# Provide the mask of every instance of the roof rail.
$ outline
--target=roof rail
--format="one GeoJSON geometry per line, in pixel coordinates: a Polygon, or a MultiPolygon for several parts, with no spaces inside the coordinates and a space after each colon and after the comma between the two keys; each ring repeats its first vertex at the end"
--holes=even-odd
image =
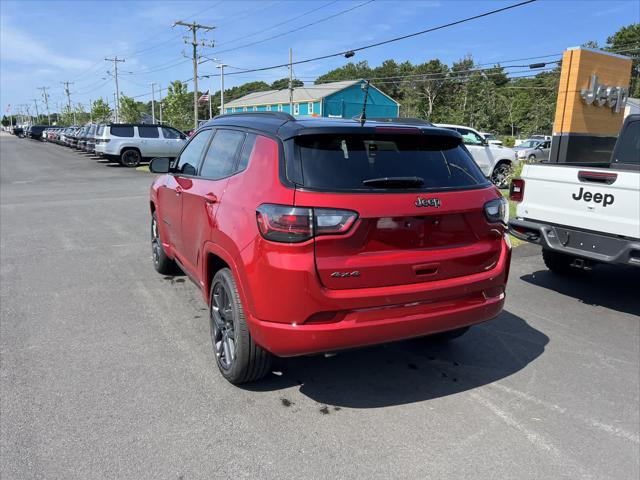
{"type": "Polygon", "coordinates": [[[392,123],[408,125],[423,126],[434,126],[433,123],[423,119],[407,117],[399,118],[401,117],[368,117],[366,121],[371,121],[383,123],[392,123]]]}
{"type": "Polygon", "coordinates": [[[285,112],[269,111],[254,111],[248,112],[242,112],[222,114],[215,116],[214,119],[225,118],[237,116],[269,116],[283,120],[288,121],[294,121],[297,119],[295,117],[285,112]]]}

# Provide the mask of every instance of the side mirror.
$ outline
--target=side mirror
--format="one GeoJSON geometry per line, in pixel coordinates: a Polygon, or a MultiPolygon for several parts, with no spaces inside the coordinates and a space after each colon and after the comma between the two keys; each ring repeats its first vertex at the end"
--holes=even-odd
{"type": "Polygon", "coordinates": [[[197,172],[195,167],[189,164],[185,164],[181,172],[182,174],[190,176],[195,176],[197,172]]]}
{"type": "Polygon", "coordinates": [[[152,159],[149,166],[149,170],[154,173],[162,174],[163,173],[167,173],[170,171],[171,161],[169,158],[163,157],[157,157],[152,159]]]}

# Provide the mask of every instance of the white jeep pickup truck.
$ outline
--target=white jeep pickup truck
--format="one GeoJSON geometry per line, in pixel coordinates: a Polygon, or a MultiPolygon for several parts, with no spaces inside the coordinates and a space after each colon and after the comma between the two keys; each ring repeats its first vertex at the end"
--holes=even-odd
{"type": "Polygon", "coordinates": [[[509,222],[511,234],[520,239],[541,245],[544,262],[549,269],[557,273],[566,273],[576,268],[589,270],[596,263],[620,264],[640,266],[640,115],[630,115],[625,120],[608,165],[570,164],[529,164],[524,166],[521,177],[512,180],[509,197],[518,203],[516,217],[509,222]]]}

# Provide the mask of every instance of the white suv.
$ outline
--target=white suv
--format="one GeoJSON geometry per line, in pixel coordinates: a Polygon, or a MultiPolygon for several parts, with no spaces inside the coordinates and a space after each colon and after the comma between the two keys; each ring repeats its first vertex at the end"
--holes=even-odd
{"type": "Polygon", "coordinates": [[[119,161],[123,166],[132,167],[138,166],[142,160],[157,157],[175,158],[181,150],[186,140],[186,135],[172,127],[147,124],[111,124],[109,125],[100,125],[95,134],[96,141],[95,150],[98,155],[111,159],[119,161]]]}
{"type": "Polygon", "coordinates": [[[482,135],[476,130],[470,127],[446,124],[436,124],[435,126],[454,130],[458,132],[462,135],[464,144],[486,177],[490,178],[493,183],[499,188],[503,189],[509,187],[509,179],[512,168],[519,162],[516,153],[513,149],[488,143],[482,135]]]}

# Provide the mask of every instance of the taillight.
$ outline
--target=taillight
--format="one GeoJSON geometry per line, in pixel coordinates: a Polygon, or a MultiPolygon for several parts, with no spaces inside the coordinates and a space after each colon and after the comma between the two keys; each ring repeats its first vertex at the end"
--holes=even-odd
{"type": "Polygon", "coordinates": [[[319,235],[336,235],[346,233],[357,219],[357,213],[352,211],[333,209],[298,207],[268,204],[264,204],[257,208],[256,215],[258,227],[262,236],[268,240],[287,243],[300,243],[319,235]]]}
{"type": "Polygon", "coordinates": [[[485,215],[487,219],[490,223],[503,223],[505,226],[508,222],[509,218],[509,207],[508,203],[506,199],[501,197],[485,203],[484,208],[485,215]]]}
{"type": "Polygon", "coordinates": [[[521,202],[523,200],[525,184],[524,180],[520,178],[516,178],[511,181],[509,192],[509,196],[510,200],[517,202],[521,202]]]}

